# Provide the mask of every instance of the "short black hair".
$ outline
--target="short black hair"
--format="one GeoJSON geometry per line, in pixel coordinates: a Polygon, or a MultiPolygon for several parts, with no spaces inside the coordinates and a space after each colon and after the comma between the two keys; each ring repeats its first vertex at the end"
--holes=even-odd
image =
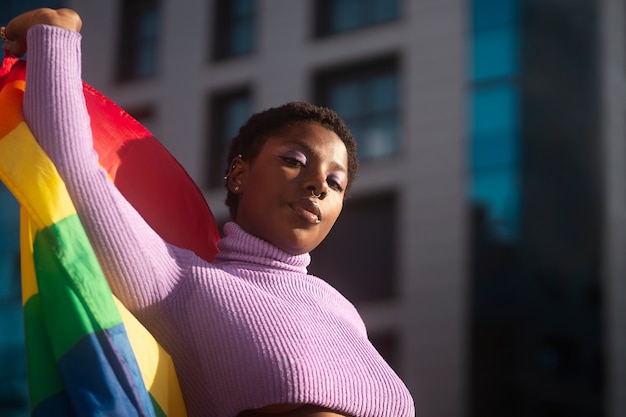
{"type": "MultiPolygon", "coordinates": [[[[251,163],[260,151],[268,136],[286,127],[304,123],[317,123],[335,133],[342,141],[346,147],[348,158],[348,182],[346,187],[345,196],[347,196],[351,185],[356,177],[359,165],[356,152],[356,142],[350,131],[343,120],[332,109],[303,102],[290,102],[283,105],[271,108],[252,115],[240,129],[231,142],[226,164],[227,168],[225,175],[228,176],[232,160],[238,156],[251,163]]],[[[226,181],[227,196],[225,202],[230,211],[231,218],[236,219],[239,197],[228,189],[228,181],[226,181]]]]}

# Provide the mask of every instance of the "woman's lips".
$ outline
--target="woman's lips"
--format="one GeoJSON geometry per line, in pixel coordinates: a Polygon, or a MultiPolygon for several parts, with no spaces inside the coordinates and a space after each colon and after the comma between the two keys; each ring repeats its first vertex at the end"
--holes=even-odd
{"type": "Polygon", "coordinates": [[[297,214],[306,221],[312,224],[317,224],[321,222],[321,210],[317,204],[308,199],[302,199],[292,204],[292,207],[297,214]]]}

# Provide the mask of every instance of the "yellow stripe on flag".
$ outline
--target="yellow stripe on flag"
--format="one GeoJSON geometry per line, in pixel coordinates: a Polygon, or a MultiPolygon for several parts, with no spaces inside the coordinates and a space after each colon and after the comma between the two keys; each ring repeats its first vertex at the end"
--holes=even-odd
{"type": "Polygon", "coordinates": [[[26,211],[21,205],[20,207],[20,242],[22,285],[22,304],[25,305],[27,301],[39,291],[36,279],[36,277],[33,254],[33,244],[36,231],[31,227],[33,224],[30,220],[26,211]]]}
{"type": "Polygon", "coordinates": [[[173,416],[185,414],[185,407],[182,394],[177,384],[170,383],[176,379],[175,369],[168,353],[161,347],[147,330],[123,305],[115,296],[114,298],[127,331],[130,343],[134,352],[142,352],[135,356],[142,375],[145,386],[163,410],[174,411],[173,416]]]}
{"type": "Polygon", "coordinates": [[[54,166],[43,150],[35,140],[25,122],[21,122],[17,127],[0,140],[0,165],[7,175],[3,176],[8,180],[5,184],[16,197],[21,204],[28,204],[26,209],[39,230],[50,226],[75,213],[75,211],[64,184],[54,166]],[[48,207],[44,210],[40,210],[36,207],[48,207]]]}

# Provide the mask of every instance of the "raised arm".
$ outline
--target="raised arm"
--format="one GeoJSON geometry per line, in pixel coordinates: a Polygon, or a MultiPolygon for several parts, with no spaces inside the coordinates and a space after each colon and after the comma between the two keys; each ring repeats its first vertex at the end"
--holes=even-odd
{"type": "Polygon", "coordinates": [[[117,190],[100,167],[93,147],[90,123],[83,95],[81,76],[80,30],[82,25],[80,17],[71,9],[38,9],[18,16],[7,25],[5,33],[9,41],[3,47],[18,56],[28,52],[27,81],[24,102],[25,119],[42,147],[53,161],[65,183],[105,274],[114,292],[130,310],[139,313],[149,306],[154,313],[159,304],[185,274],[184,264],[189,260],[190,253],[167,245],[146,223],[117,190]]]}

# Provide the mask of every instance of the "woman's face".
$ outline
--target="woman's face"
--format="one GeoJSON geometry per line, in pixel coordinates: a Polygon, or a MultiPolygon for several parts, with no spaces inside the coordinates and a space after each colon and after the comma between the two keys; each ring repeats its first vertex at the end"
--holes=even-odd
{"type": "Polygon", "coordinates": [[[347,172],[348,157],[345,145],[335,133],[316,123],[294,125],[268,137],[259,153],[252,162],[239,162],[234,182],[240,186],[236,192],[232,185],[230,190],[240,195],[236,221],[243,230],[262,239],[291,254],[300,254],[308,252],[318,246],[327,235],[341,212],[348,179],[347,172]],[[324,193],[320,199],[312,195],[324,193]]]}

